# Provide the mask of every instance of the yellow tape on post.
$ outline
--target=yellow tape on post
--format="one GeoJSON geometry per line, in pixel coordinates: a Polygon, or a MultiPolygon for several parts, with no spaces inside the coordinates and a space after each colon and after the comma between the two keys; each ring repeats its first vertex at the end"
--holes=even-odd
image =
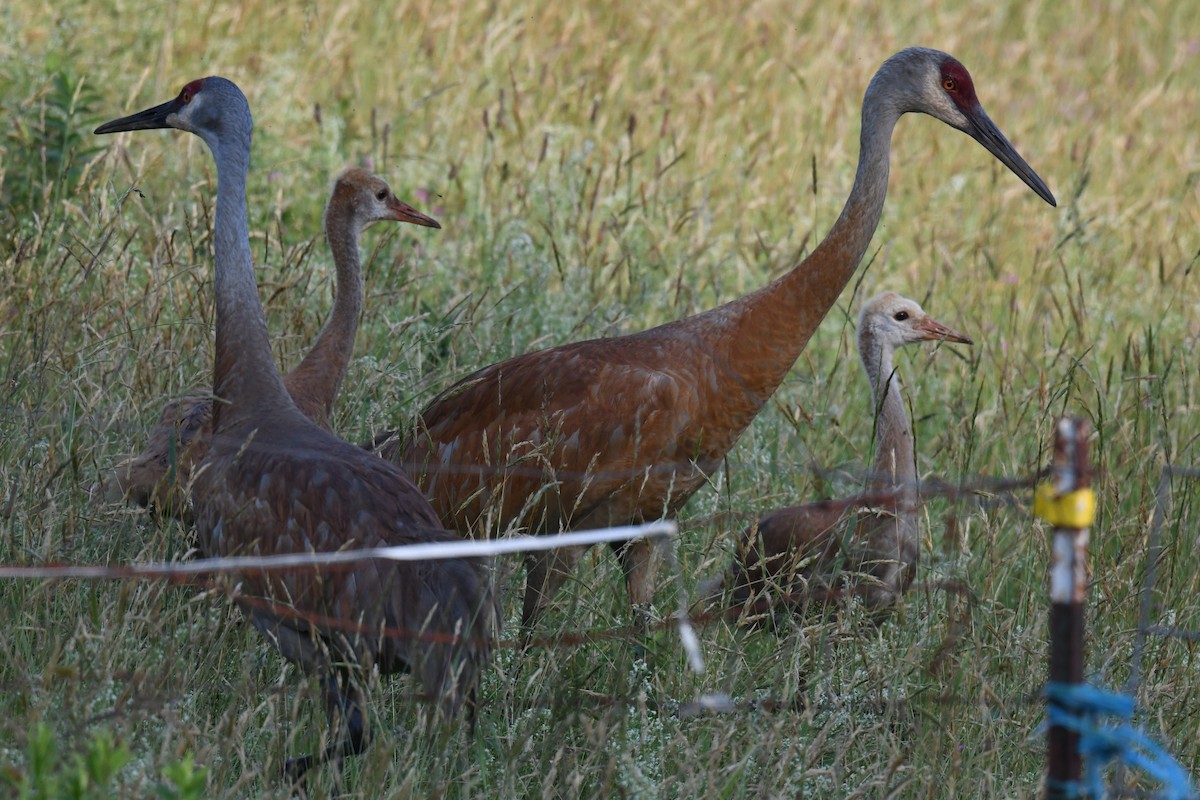
{"type": "Polygon", "coordinates": [[[1043,483],[1038,486],[1035,493],[1033,514],[1056,528],[1080,529],[1089,527],[1094,523],[1095,509],[1095,492],[1089,487],[1058,495],[1051,483],[1043,483]]]}

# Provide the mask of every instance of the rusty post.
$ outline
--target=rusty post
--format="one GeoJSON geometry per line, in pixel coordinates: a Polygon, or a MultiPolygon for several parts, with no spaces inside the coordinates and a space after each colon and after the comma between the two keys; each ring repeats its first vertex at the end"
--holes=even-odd
{"type": "MultiPolygon", "coordinates": [[[[1088,459],[1089,426],[1086,420],[1063,418],[1057,422],[1051,482],[1040,489],[1035,505],[1036,514],[1053,525],[1050,577],[1049,652],[1049,681],[1060,684],[1081,684],[1084,680],[1084,609],[1089,575],[1087,552],[1093,504],[1090,489],[1090,467],[1088,459]]],[[[1079,797],[1082,766],[1078,733],[1051,723],[1047,735],[1046,800],[1062,800],[1079,797]]]]}

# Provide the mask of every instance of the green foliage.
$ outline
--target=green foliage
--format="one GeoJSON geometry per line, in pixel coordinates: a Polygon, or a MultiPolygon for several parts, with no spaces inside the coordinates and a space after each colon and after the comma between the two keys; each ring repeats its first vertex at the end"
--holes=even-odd
{"type": "MultiPolygon", "coordinates": [[[[20,800],[99,800],[122,794],[118,787],[120,774],[133,760],[133,755],[125,743],[117,741],[109,731],[99,730],[94,732],[81,751],[61,754],[54,732],[48,724],[38,722],[28,737],[25,769],[10,764],[0,769],[0,785],[4,785],[20,800]]],[[[182,759],[166,764],[161,771],[165,779],[154,786],[155,795],[166,800],[198,800],[206,796],[206,767],[194,765],[192,753],[187,753],[182,759]]]]}
{"type": "Polygon", "coordinates": [[[50,800],[55,799],[83,800],[112,797],[115,776],[133,759],[126,745],[114,741],[107,731],[96,731],[81,752],[73,752],[67,757],[60,756],[54,734],[50,726],[39,722],[28,737],[26,770],[22,771],[15,767],[7,767],[1,774],[10,789],[22,800],[50,800]]]}
{"type": "Polygon", "coordinates": [[[155,787],[156,795],[164,800],[199,800],[205,797],[207,792],[207,768],[194,766],[190,752],[181,760],[167,766],[163,772],[170,783],[160,782],[155,787]]]}
{"type": "Polygon", "coordinates": [[[13,65],[0,73],[0,111],[8,121],[2,144],[5,164],[0,192],[0,202],[6,211],[0,227],[10,235],[16,230],[34,228],[38,222],[53,214],[55,205],[70,197],[77,190],[87,164],[103,147],[90,136],[87,125],[95,119],[94,109],[100,103],[100,95],[67,64],[53,66],[50,60],[43,73],[29,74],[13,65]]]}

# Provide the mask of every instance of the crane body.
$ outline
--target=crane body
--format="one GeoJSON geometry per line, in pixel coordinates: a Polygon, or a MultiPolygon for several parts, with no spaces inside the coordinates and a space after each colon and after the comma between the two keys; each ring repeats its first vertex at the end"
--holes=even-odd
{"type": "MultiPolygon", "coordinates": [[[[414,430],[376,436],[377,450],[409,471],[425,490],[444,524],[472,535],[492,535],[515,526],[543,533],[602,525],[634,523],[674,514],[713,472],[783,380],[856,269],[880,220],[887,189],[891,137],[897,120],[907,112],[926,113],[973,137],[1051,206],[1054,196],[983,111],[966,68],[950,55],[925,48],[907,48],[883,62],[864,94],[858,168],[848,201],[826,237],[807,258],[769,285],[717,308],[632,335],[568,344],[510,358],[466,376],[423,408],[414,430]]],[[[574,567],[580,550],[530,556],[522,620],[532,626],[574,567]]],[[[656,560],[652,544],[642,540],[619,549],[630,606],[646,615],[653,592],[656,560]]]]}
{"type": "MultiPolygon", "coordinates": [[[[217,301],[212,445],[195,472],[193,496],[199,549],[211,556],[335,551],[456,540],[455,534],[439,528],[436,514],[419,490],[401,470],[333,436],[303,414],[290,395],[271,354],[264,312],[258,296],[249,242],[246,203],[252,124],[248,103],[238,86],[222,77],[193,80],[172,101],[99,126],[97,133],[166,128],[186,130],[203,138],[217,163],[217,193],[214,232],[214,287],[217,301]]],[[[360,752],[370,737],[364,687],[375,669],[384,674],[412,670],[449,718],[474,697],[475,686],[489,655],[495,611],[488,566],[483,560],[460,558],[426,562],[364,562],[345,570],[300,569],[282,573],[243,571],[234,576],[235,596],[247,616],[284,657],[322,678],[326,710],[337,740],[322,753],[290,759],[285,770],[298,781],[314,765],[360,752]]]]}

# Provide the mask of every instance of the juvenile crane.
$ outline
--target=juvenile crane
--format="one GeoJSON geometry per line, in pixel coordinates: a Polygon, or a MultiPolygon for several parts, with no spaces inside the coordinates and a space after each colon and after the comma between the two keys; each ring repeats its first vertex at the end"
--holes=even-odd
{"type": "MultiPolygon", "coordinates": [[[[193,132],[206,142],[217,164],[217,195],[214,231],[216,331],[212,444],[193,481],[193,501],[199,547],[213,556],[316,552],[457,540],[455,534],[439,529],[436,514],[417,488],[399,469],[334,436],[303,415],[289,394],[271,356],[265,318],[257,292],[248,236],[246,202],[252,123],[248,102],[237,86],[224,78],[210,77],[189,82],[174,100],[98,127],[97,134],[168,127],[193,132]]],[[[476,558],[420,562],[367,562],[339,571],[240,572],[238,601],[253,623],[286,658],[322,677],[325,704],[336,739],[324,752],[289,760],[287,770],[297,780],[314,764],[360,752],[369,738],[364,688],[373,668],[384,674],[411,669],[451,716],[473,695],[476,680],[488,657],[493,609],[487,565],[476,558]],[[435,636],[417,639],[403,634],[418,630],[435,636]]]]}
{"type": "Polygon", "coordinates": [[[756,597],[770,600],[777,591],[793,600],[802,599],[808,586],[832,586],[840,559],[843,573],[869,576],[863,583],[863,600],[870,610],[883,610],[893,605],[912,582],[919,559],[917,472],[912,431],[904,406],[894,362],[896,349],[928,340],[972,344],[972,339],[930,318],[916,302],[887,291],[867,301],[859,314],[858,351],[869,382],[874,412],[876,449],[868,487],[870,492],[887,495],[890,501],[876,508],[860,509],[853,532],[843,550],[840,530],[848,512],[842,505],[820,502],[782,508],[765,515],[741,534],[734,563],[723,579],[699,588],[699,595],[713,601],[725,590],[735,604],[757,611],[756,597]]]}
{"type": "MultiPolygon", "coordinates": [[[[399,221],[440,229],[439,222],[397,199],[385,180],[363,169],[353,168],[344,171],[336,180],[324,213],[324,230],[335,264],[336,291],[333,309],[307,356],[282,380],[300,411],[323,428],[329,429],[333,408],[352,355],[363,301],[363,282],[358,241],[364,229],[376,221],[399,221]]],[[[212,394],[206,389],[166,404],[144,450],[111,469],[103,480],[105,497],[111,502],[130,501],[167,516],[188,516],[187,489],[194,468],[207,454],[212,434],[212,394]]]]}
{"type": "MultiPolygon", "coordinates": [[[[375,437],[381,452],[414,473],[445,524],[467,533],[522,524],[537,532],[631,523],[673,515],[708,478],[782,381],[856,269],[880,218],[887,189],[891,135],[898,118],[908,112],[926,113],[973,137],[1052,206],[1056,202],[1046,185],[1010,145],[979,104],[970,74],[957,59],[936,50],[910,47],[887,59],[872,79],[863,99],[859,163],[849,199],[826,237],[806,259],[768,286],[712,310],[632,335],[574,343],[515,357],[475,372],[447,389],[421,412],[415,429],[404,438],[375,437]]],[[[533,624],[581,556],[578,550],[529,557],[523,621],[533,624]]],[[[652,544],[642,540],[619,550],[630,604],[645,613],[652,595],[655,564],[652,544]]]]}

